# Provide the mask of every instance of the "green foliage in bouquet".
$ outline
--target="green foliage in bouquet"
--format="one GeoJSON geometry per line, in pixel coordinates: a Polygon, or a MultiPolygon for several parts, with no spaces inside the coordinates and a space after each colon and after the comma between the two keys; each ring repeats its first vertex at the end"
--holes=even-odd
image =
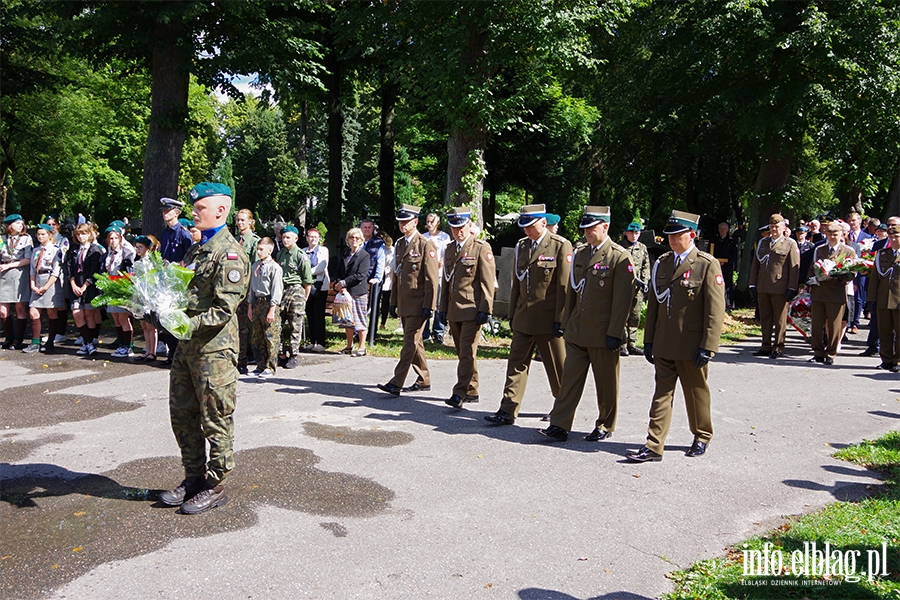
{"type": "Polygon", "coordinates": [[[94,275],[95,285],[102,293],[92,300],[92,305],[97,308],[104,306],[129,306],[135,290],[134,284],[128,275],[109,275],[104,273],[94,275]]]}

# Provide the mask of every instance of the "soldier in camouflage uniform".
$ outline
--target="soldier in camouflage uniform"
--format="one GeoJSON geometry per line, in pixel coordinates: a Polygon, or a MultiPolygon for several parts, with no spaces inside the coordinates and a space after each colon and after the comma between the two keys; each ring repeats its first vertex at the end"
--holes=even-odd
{"type": "MultiPolygon", "coordinates": [[[[195,224],[203,232],[201,241],[190,248],[183,262],[195,272],[188,289],[188,305],[185,311],[190,320],[192,334],[178,346],[170,373],[170,414],[173,431],[181,451],[186,478],[177,488],[159,495],[163,504],[180,507],[183,514],[197,514],[228,502],[224,484],[233,467],[233,416],[237,375],[238,329],[236,310],[246,293],[248,284],[248,258],[225,225],[231,206],[231,189],[223,184],[201,182],[190,191],[195,224]],[[207,461],[207,441],[209,445],[209,457],[207,461]]],[[[151,318],[158,327],[158,318],[151,318]]]]}
{"type": "Polygon", "coordinates": [[[644,300],[644,294],[647,294],[650,275],[650,264],[648,248],[638,240],[641,233],[641,223],[635,220],[626,227],[625,235],[628,242],[625,247],[631,252],[634,269],[636,291],[627,323],[627,347],[624,345],[620,353],[622,356],[633,355],[642,355],[642,350],[638,349],[636,344],[637,338],[637,330],[640,324],[640,318],[644,300]]]}
{"type": "Polygon", "coordinates": [[[291,369],[298,367],[297,358],[302,340],[306,301],[313,281],[312,272],[308,256],[297,244],[299,237],[299,230],[292,226],[285,226],[282,231],[282,248],[274,258],[281,266],[283,271],[284,293],[282,303],[282,353],[285,359],[284,368],[291,369]]]}
{"type": "MultiPolygon", "coordinates": [[[[238,231],[237,240],[246,254],[251,265],[257,261],[257,245],[261,237],[255,233],[255,222],[252,211],[248,209],[242,209],[236,212],[235,221],[238,231]]],[[[240,346],[238,360],[238,371],[242,374],[247,374],[249,361],[252,348],[250,341],[252,325],[249,315],[247,299],[238,307],[238,317],[240,346]]]]}

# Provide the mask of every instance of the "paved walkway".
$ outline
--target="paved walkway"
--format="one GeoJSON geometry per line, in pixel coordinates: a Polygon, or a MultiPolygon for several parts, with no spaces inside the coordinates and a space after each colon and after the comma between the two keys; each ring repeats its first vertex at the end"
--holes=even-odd
{"type": "Polygon", "coordinates": [[[635,465],[623,461],[625,451],[642,446],[653,383],[652,367],[639,356],[622,359],[619,422],[612,440],[596,443],[582,441],[595,419],[594,388],[589,381],[569,443],[549,444],[534,431],[552,403],[542,366],[535,364],[522,415],[513,427],[491,428],[481,418],[498,408],[506,364],[501,361],[480,361],[482,403],[457,412],[443,405],[455,378],[455,362],[432,362],[434,392],[397,398],[378,392],[374,384],[389,380],[394,360],[310,355],[297,370],[283,371],[267,382],[247,381],[240,383],[236,421],[237,468],[231,480],[232,503],[201,516],[185,517],[154,503],[154,493],[180,481],[180,470],[167,415],[167,373],[164,369],[77,358],[0,352],[0,475],[4,502],[0,503],[0,569],[3,597],[102,598],[158,597],[281,598],[592,598],[632,600],[655,597],[672,589],[665,573],[723,553],[725,547],[777,523],[781,517],[809,511],[838,499],[859,497],[878,482],[871,472],[829,457],[838,447],[880,435],[900,425],[900,376],[875,369],[878,359],[857,357],[862,341],[852,340],[833,368],[805,363],[809,351],[793,333],[784,361],[751,357],[757,342],[724,348],[710,366],[715,436],[705,457],[690,460],[682,455],[692,440],[679,392],[666,456],[661,463],[635,465]]]}

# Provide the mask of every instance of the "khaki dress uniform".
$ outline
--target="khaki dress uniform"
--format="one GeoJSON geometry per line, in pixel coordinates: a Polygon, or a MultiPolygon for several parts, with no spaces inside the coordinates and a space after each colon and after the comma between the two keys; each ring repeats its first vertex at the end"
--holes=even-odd
{"type": "Polygon", "coordinates": [[[713,435],[710,408],[710,394],[707,382],[708,364],[699,369],[694,366],[695,356],[700,349],[713,353],[718,350],[725,312],[724,281],[719,263],[716,258],[693,247],[679,266],[675,266],[676,255],[671,251],[664,254],[656,261],[651,273],[651,285],[645,329],[645,345],[652,343],[655,372],[655,389],[651,405],[646,448],[662,456],[670,425],[676,383],[680,380],[687,409],[689,426],[697,441],[708,443],[713,435]]]}
{"type": "Polygon", "coordinates": [[[553,323],[561,323],[564,308],[573,252],[571,243],[567,239],[547,231],[532,249],[532,240],[526,236],[517,243],[510,299],[510,316],[512,336],[507,365],[506,379],[500,409],[516,418],[519,412],[535,347],[539,350],[554,399],[559,395],[565,355],[565,342],[553,334],[553,323]]]}
{"type": "MultiPolygon", "coordinates": [[[[238,307],[239,338],[240,342],[238,361],[239,366],[246,368],[250,358],[249,353],[252,347],[251,338],[251,333],[253,328],[252,321],[248,315],[248,299],[245,298],[238,307]]],[[[238,236],[237,240],[248,257],[249,264],[253,265],[257,260],[257,246],[260,239],[259,235],[252,231],[246,233],[238,236]]]]}
{"type": "Polygon", "coordinates": [[[596,251],[589,245],[582,245],[575,251],[566,294],[566,304],[563,314],[564,337],[566,344],[566,355],[560,392],[550,414],[550,424],[571,431],[577,406],[582,396],[588,368],[593,370],[599,414],[594,427],[609,434],[614,431],[616,423],[620,357],[618,349],[611,351],[606,347],[606,336],[624,339],[627,321],[634,295],[634,272],[630,252],[608,239],[596,251]]]}
{"type": "Polygon", "coordinates": [[[397,307],[397,312],[401,320],[404,336],[399,362],[389,383],[402,388],[411,365],[417,375],[416,384],[423,386],[430,386],[430,372],[426,361],[423,338],[424,321],[423,310],[434,311],[436,307],[438,286],[440,274],[438,263],[437,249],[432,241],[415,230],[412,238],[408,243],[405,237],[397,241],[395,248],[394,282],[391,291],[391,305],[397,307]]]}
{"type": "Polygon", "coordinates": [[[482,326],[476,322],[477,312],[492,314],[496,278],[495,265],[490,247],[487,243],[469,236],[460,249],[458,242],[452,242],[446,247],[444,265],[444,284],[441,289],[440,312],[446,313],[458,358],[457,380],[452,393],[462,398],[478,396],[479,384],[476,356],[482,326]]]}
{"type": "Polygon", "coordinates": [[[186,312],[195,328],[191,338],[178,344],[170,374],[170,414],[173,431],[179,445],[187,479],[204,479],[211,488],[224,483],[233,466],[233,416],[237,375],[238,329],[236,308],[247,293],[249,265],[247,256],[227,228],[223,227],[204,244],[194,244],[185,257],[185,264],[193,265],[194,275],[188,287],[188,305],[186,312]],[[209,458],[207,462],[206,442],[209,442],[209,458]]]}
{"type": "Polygon", "coordinates": [[[878,332],[880,344],[880,354],[883,367],[893,367],[900,364],[900,252],[888,247],[877,252],[875,259],[875,267],[869,275],[867,299],[876,303],[878,332]]]}
{"type": "Polygon", "coordinates": [[[649,282],[650,274],[650,263],[649,252],[645,244],[638,241],[627,248],[631,254],[635,275],[635,285],[636,289],[627,324],[627,350],[637,352],[637,331],[640,325],[640,318],[645,298],[643,287],[649,282]]]}
{"type": "Polygon", "coordinates": [[[799,248],[795,240],[783,235],[773,243],[770,237],[762,239],[756,249],[749,276],[749,286],[756,287],[762,338],[762,352],[783,352],[785,344],[786,322],[788,311],[788,301],[785,295],[789,289],[795,291],[799,289],[799,267],[800,259],[799,248]]]}
{"type": "MultiPolygon", "coordinates": [[[[827,279],[810,286],[810,293],[812,317],[811,324],[811,342],[815,357],[822,358],[829,357],[833,359],[836,356],[839,342],[843,333],[841,323],[847,304],[846,282],[833,279],[827,279]],[[827,330],[828,346],[824,345],[822,335],[823,328],[827,330]]],[[[827,243],[819,246],[815,249],[811,265],[807,274],[808,278],[814,276],[814,266],[819,260],[828,259],[839,261],[845,258],[857,258],[856,253],[851,247],[841,243],[833,251],[827,243]]]]}

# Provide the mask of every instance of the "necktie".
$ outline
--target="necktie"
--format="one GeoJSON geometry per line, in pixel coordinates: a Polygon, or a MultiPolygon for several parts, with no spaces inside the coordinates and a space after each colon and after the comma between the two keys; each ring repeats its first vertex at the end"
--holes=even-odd
{"type": "Polygon", "coordinates": [[[457,243],[457,253],[460,253],[462,250],[462,245],[461,243],[457,243]]]}
{"type": "Polygon", "coordinates": [[[531,252],[533,253],[534,251],[537,247],[537,241],[532,241],[531,244],[531,252]]]}
{"type": "Polygon", "coordinates": [[[677,269],[683,261],[682,257],[679,254],[675,259],[675,268],[677,269]]]}

